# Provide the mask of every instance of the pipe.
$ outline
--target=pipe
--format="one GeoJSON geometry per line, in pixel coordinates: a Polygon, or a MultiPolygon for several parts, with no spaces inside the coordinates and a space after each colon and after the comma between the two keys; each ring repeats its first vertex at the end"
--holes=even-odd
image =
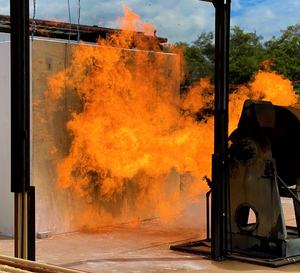
{"type": "MultiPolygon", "coordinates": [[[[82,271],[78,271],[73,269],[64,268],[57,266],[51,265],[44,263],[40,263],[22,259],[12,257],[4,255],[0,255],[0,259],[1,259],[5,261],[9,261],[17,263],[20,265],[22,264],[23,265],[33,266],[37,268],[38,269],[47,269],[58,272],[67,273],[82,273],[82,271]]],[[[1,260],[0,261],[1,264],[1,260]]]]}
{"type": "Polygon", "coordinates": [[[22,269],[28,271],[40,273],[54,273],[59,271],[54,271],[46,269],[44,269],[37,267],[27,265],[23,265],[21,264],[0,259],[0,264],[5,265],[6,265],[17,268],[22,269]]]}
{"type": "Polygon", "coordinates": [[[300,201],[296,195],[291,191],[281,178],[277,175],[277,177],[279,181],[290,194],[294,201],[298,203],[300,206],[300,201]]]}
{"type": "Polygon", "coordinates": [[[28,260],[35,261],[35,215],[35,188],[34,186],[30,186],[30,190],[28,193],[28,218],[28,233],[27,231],[28,237],[28,247],[27,245],[28,251],[28,260]]]}
{"type": "Polygon", "coordinates": [[[211,188],[206,194],[206,216],[207,232],[207,241],[210,241],[210,233],[209,229],[210,223],[210,217],[209,212],[210,214],[209,201],[209,197],[211,193],[211,188]]]}
{"type": "Polygon", "coordinates": [[[4,265],[0,267],[1,272],[2,271],[16,273],[32,273],[29,271],[20,269],[5,265],[4,265]]]}
{"type": "Polygon", "coordinates": [[[28,259],[28,196],[27,192],[24,191],[23,195],[24,199],[23,204],[23,240],[23,250],[22,248],[23,254],[23,259],[28,259]]]}
{"type": "Polygon", "coordinates": [[[17,238],[15,238],[15,241],[17,252],[15,252],[15,256],[17,257],[21,257],[22,253],[21,242],[22,238],[21,234],[22,226],[21,227],[22,221],[22,194],[20,193],[15,193],[17,196],[17,223],[16,227],[17,229],[15,232],[16,235],[17,233],[17,238]]]}

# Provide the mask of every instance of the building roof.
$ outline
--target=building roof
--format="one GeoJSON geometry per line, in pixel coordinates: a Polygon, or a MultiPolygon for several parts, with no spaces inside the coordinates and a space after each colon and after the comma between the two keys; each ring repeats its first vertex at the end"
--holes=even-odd
{"type": "MultiPolygon", "coordinates": [[[[44,20],[35,20],[36,28],[35,26],[34,36],[60,39],[71,40],[77,40],[78,36],[77,30],[79,26],[76,24],[72,24],[61,22],[50,21],[44,20]]],[[[95,42],[99,37],[103,39],[107,38],[111,35],[122,31],[122,30],[107,28],[99,27],[96,25],[91,26],[83,25],[79,25],[80,41],[81,40],[87,42],[95,42]]],[[[10,33],[10,16],[0,15],[0,32],[10,33]]],[[[158,37],[155,35],[156,31],[155,30],[154,36],[146,35],[142,32],[132,32],[141,35],[148,39],[154,39],[159,45],[168,41],[167,38],[158,37]]],[[[30,18],[30,29],[30,33],[32,30],[32,21],[30,18]]]]}

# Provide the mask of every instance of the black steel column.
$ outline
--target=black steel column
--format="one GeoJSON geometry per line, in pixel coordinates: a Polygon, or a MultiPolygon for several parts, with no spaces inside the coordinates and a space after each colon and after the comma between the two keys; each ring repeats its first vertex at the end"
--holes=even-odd
{"type": "Polygon", "coordinates": [[[215,102],[214,151],[212,169],[212,195],[211,240],[211,254],[213,259],[218,259],[222,257],[227,247],[227,208],[228,165],[228,70],[229,58],[230,8],[230,0],[224,3],[224,0],[215,0],[213,3],[216,9],[215,22],[215,102]]]}
{"type": "Polygon", "coordinates": [[[29,160],[29,124],[30,120],[29,105],[29,25],[29,9],[28,0],[10,0],[11,24],[11,163],[11,191],[20,193],[24,191],[29,191],[29,160]]]}
{"type": "Polygon", "coordinates": [[[26,253],[28,239],[27,228],[27,194],[30,190],[30,125],[30,96],[29,81],[30,77],[29,62],[29,0],[10,0],[10,7],[11,44],[11,191],[15,193],[15,256],[22,258],[28,258],[26,253]]]}

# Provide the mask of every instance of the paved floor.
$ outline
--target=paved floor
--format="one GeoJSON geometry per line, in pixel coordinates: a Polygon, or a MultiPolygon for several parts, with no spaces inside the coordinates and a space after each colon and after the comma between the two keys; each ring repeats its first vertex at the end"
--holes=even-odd
{"type": "MultiPolygon", "coordinates": [[[[177,252],[170,250],[170,245],[201,239],[205,238],[205,226],[203,222],[197,220],[195,215],[192,217],[178,220],[171,224],[163,224],[156,220],[141,222],[137,224],[129,224],[113,227],[109,229],[102,229],[95,232],[81,232],[56,236],[50,238],[36,240],[37,261],[45,262],[90,272],[206,272],[229,272],[242,271],[259,273],[264,272],[300,272],[300,263],[286,266],[275,269],[239,262],[229,261],[217,262],[205,259],[200,256],[185,253],[177,252]]],[[[0,236],[0,253],[6,255],[13,255],[13,238],[9,237],[0,236]]],[[[287,212],[286,219],[289,225],[294,221],[287,212]]],[[[286,201],[287,206],[286,211],[291,212],[291,203],[286,201]]]]}

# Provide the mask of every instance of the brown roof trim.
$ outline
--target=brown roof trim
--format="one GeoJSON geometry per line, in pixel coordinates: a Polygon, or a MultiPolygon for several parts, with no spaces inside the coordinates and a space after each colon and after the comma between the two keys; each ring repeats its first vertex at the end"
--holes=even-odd
{"type": "MultiPolygon", "coordinates": [[[[69,40],[69,35],[71,40],[77,40],[77,24],[72,24],[61,22],[50,21],[44,20],[35,20],[36,26],[36,31],[34,32],[34,36],[53,38],[69,40]]],[[[80,40],[88,42],[95,42],[98,37],[105,39],[112,34],[117,33],[122,31],[117,29],[106,28],[95,26],[81,25],[79,26],[80,40]]],[[[0,15],[0,32],[10,33],[10,16],[4,15],[0,15]]],[[[158,44],[165,43],[169,40],[166,38],[159,37],[148,35],[146,35],[142,32],[133,32],[146,37],[150,39],[156,39],[158,44]]],[[[30,30],[31,32],[32,21],[30,18],[30,30]]]]}

